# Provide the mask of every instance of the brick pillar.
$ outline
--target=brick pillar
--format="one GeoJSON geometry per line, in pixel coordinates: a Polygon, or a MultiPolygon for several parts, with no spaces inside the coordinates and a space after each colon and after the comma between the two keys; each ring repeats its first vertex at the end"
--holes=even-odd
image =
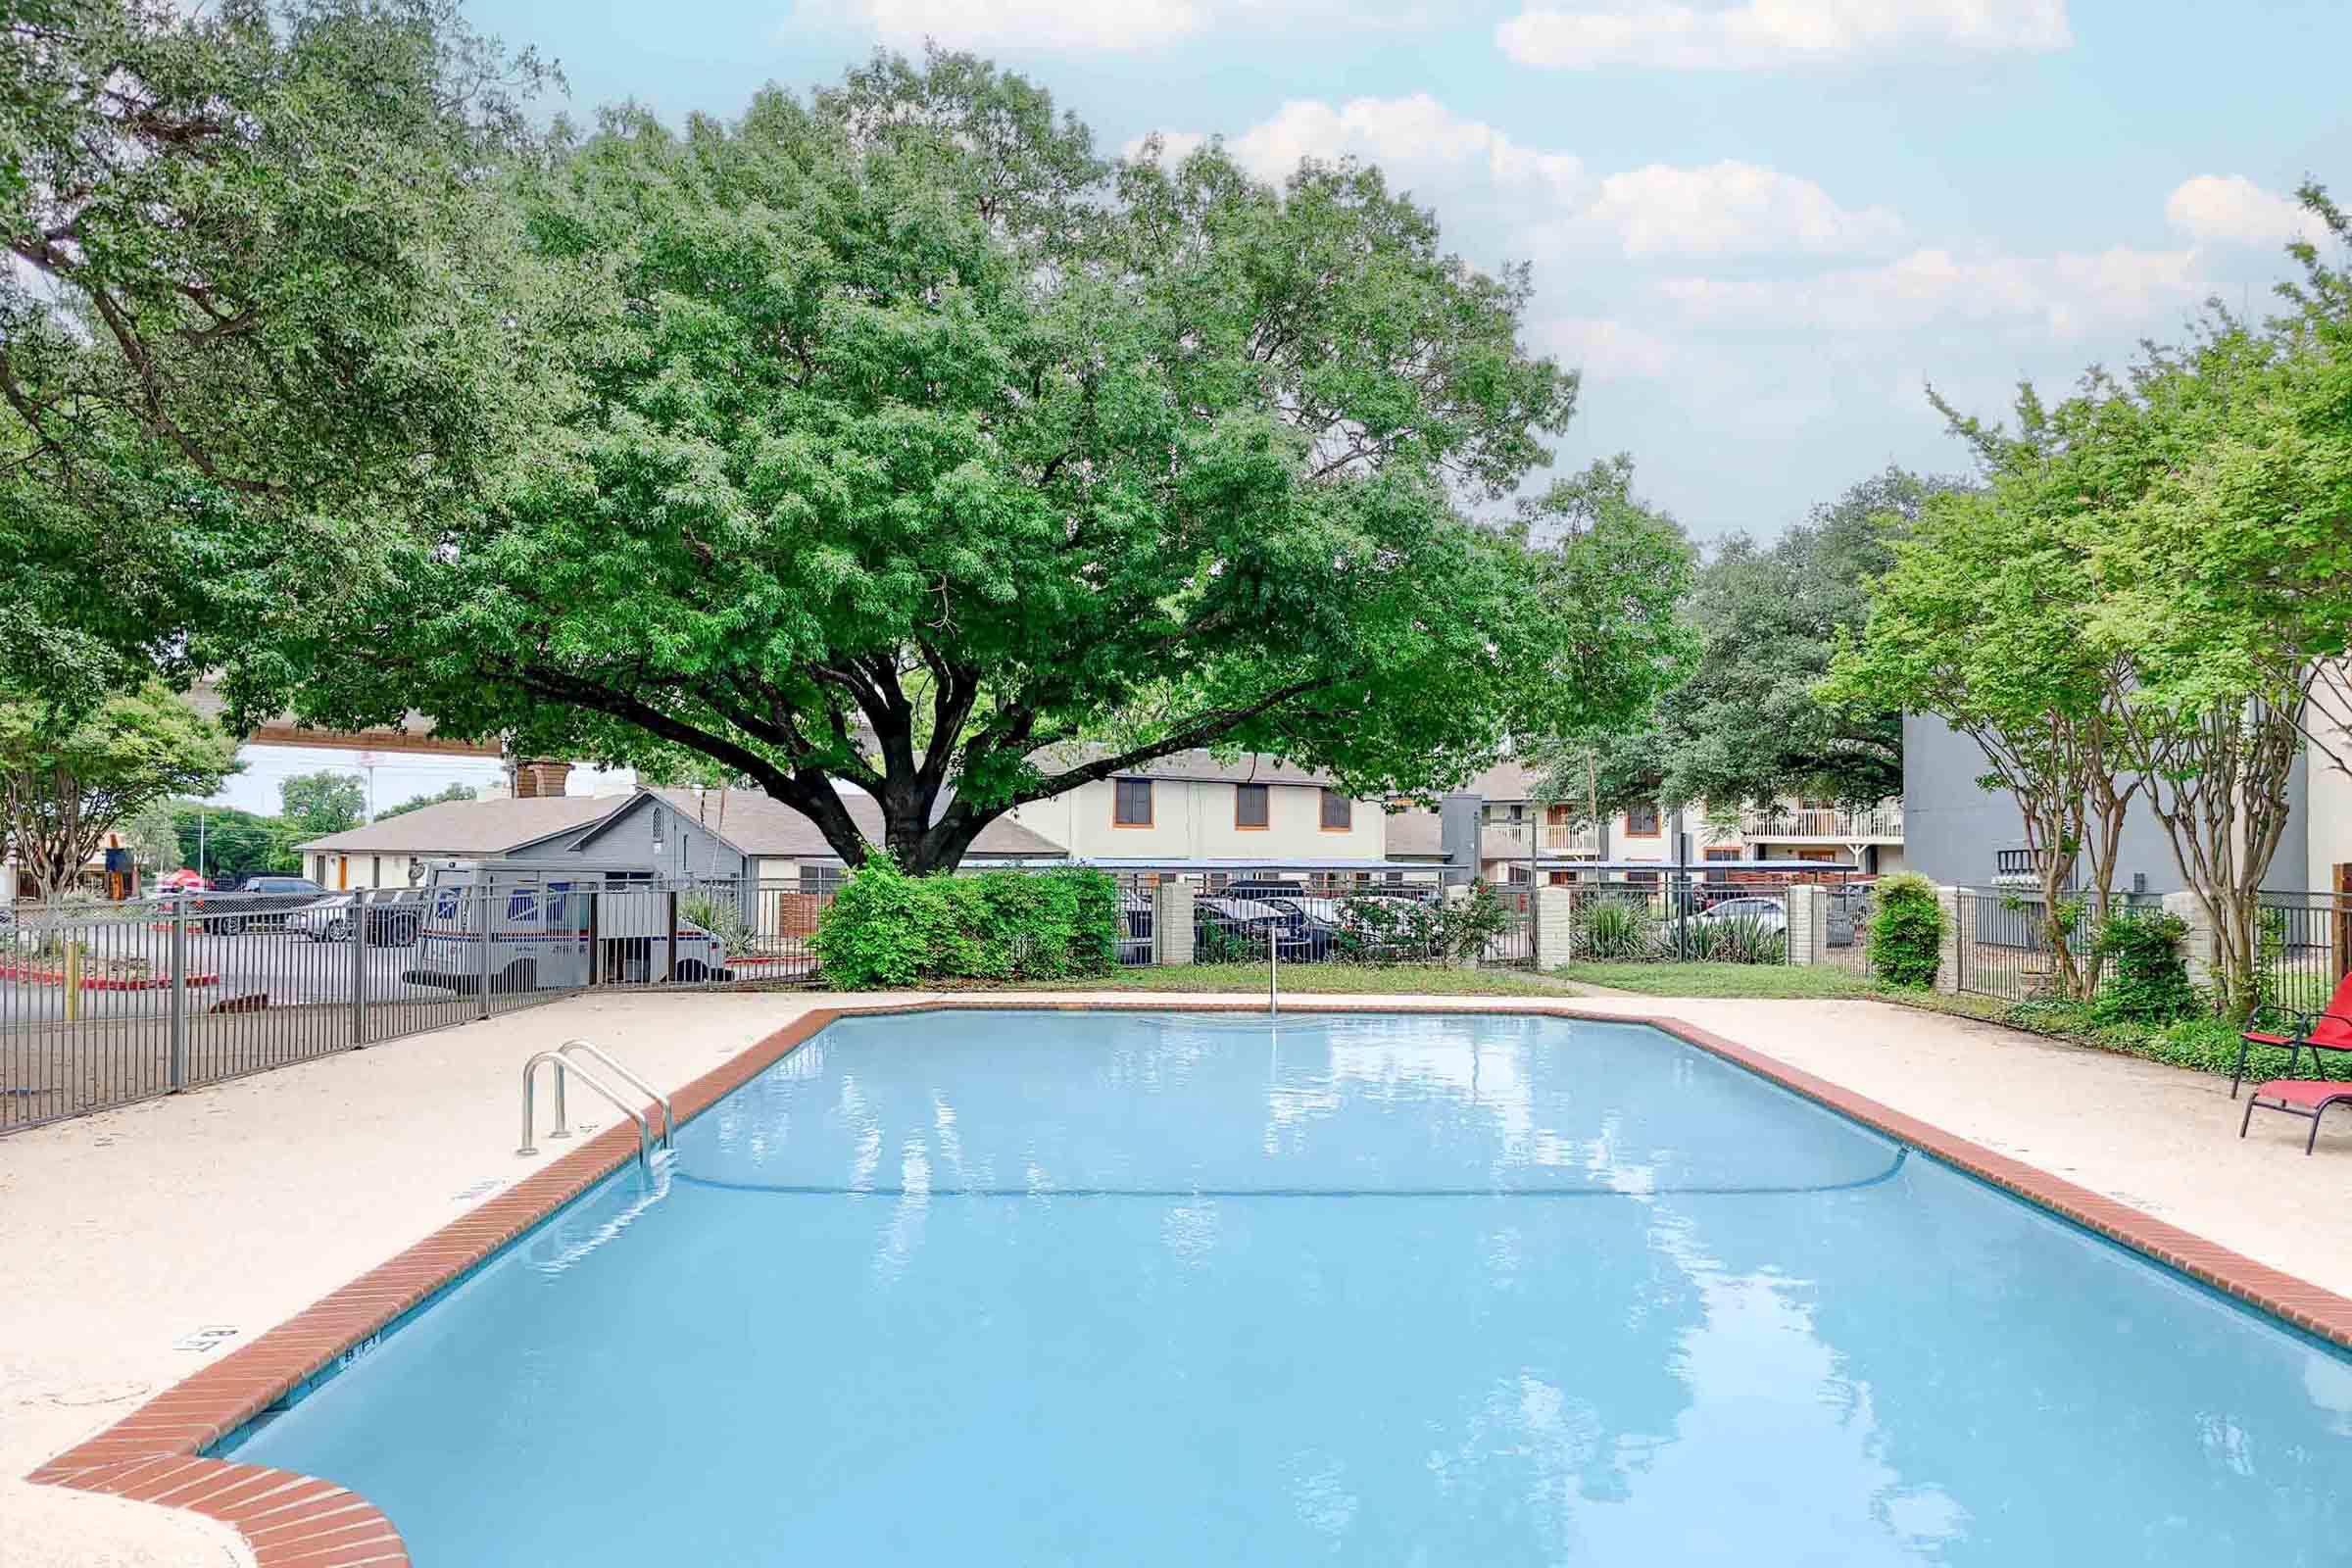
{"type": "Polygon", "coordinates": [[[1798,965],[1818,965],[1828,962],[1828,889],[1817,884],[1795,884],[1787,889],[1787,908],[1788,962],[1798,965]]]}
{"type": "Polygon", "coordinates": [[[1939,993],[1956,994],[1961,990],[1960,956],[1963,919],[1974,920],[1975,900],[1963,901],[1957,887],[1937,887],[1936,894],[1941,919],[1938,965],[1935,989],[1939,993]]]}
{"type": "Polygon", "coordinates": [[[1539,968],[1558,967],[1572,960],[1575,890],[1572,886],[1546,884],[1536,889],[1532,918],[1535,962],[1539,968]]]}
{"type": "Polygon", "coordinates": [[[1195,949],[1196,892],[1191,882],[1171,878],[1161,882],[1153,892],[1152,961],[1154,965],[1192,964],[1195,949]]]}
{"type": "Polygon", "coordinates": [[[2212,921],[2195,894],[2183,890],[2164,895],[2162,901],[2164,911],[2180,917],[2187,927],[2180,949],[2190,983],[2201,989],[2210,987],[2213,981],[2213,959],[2215,952],[2215,933],[2212,921]]]}

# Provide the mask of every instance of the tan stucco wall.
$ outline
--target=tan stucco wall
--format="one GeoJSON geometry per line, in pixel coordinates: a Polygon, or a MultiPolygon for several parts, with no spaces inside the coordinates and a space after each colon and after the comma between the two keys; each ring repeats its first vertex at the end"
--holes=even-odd
{"type": "Polygon", "coordinates": [[[1268,827],[1258,831],[1235,827],[1237,786],[1229,783],[1159,779],[1153,781],[1153,823],[1148,827],[1116,826],[1112,820],[1114,790],[1111,781],[1095,781],[1055,798],[1019,807],[1010,814],[1021,824],[1064,846],[1074,858],[1263,858],[1270,859],[1377,859],[1385,857],[1387,817],[1379,801],[1355,801],[1350,830],[1331,833],[1320,828],[1320,789],[1310,786],[1276,784],[1268,786],[1268,827]]]}

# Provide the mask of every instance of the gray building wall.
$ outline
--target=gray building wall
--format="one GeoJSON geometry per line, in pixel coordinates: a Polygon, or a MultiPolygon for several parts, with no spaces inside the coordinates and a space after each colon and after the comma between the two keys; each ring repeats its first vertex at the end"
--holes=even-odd
{"type": "MultiPolygon", "coordinates": [[[[1982,789],[1977,782],[1989,768],[1978,745],[1932,715],[1904,715],[1904,864],[1941,885],[1985,886],[1995,875],[1995,851],[2026,848],[2022,818],[2007,791],[1982,789]]],[[[2147,893],[2180,892],[2185,885],[2163,828],[2143,804],[2135,800],[2126,819],[2114,886],[2128,892],[2144,876],[2147,893]]],[[[2290,819],[2265,885],[2279,890],[2298,891],[2305,875],[2309,822],[2306,766],[2299,759],[2290,780],[2290,819]]]]}
{"type": "Polygon", "coordinates": [[[608,819],[594,837],[581,846],[580,839],[588,830],[557,837],[514,852],[511,858],[558,864],[590,861],[643,865],[666,877],[733,879],[747,875],[746,858],[694,820],[656,799],[639,798],[616,817],[608,819]],[[657,857],[653,845],[656,811],[661,812],[662,852],[657,857]]]}

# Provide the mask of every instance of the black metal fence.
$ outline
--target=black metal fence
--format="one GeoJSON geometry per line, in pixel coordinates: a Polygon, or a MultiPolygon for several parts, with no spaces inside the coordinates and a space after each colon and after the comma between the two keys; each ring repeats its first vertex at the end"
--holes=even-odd
{"type": "Polygon", "coordinates": [[[1179,867],[1117,872],[1122,906],[1119,951],[1121,964],[1189,963],[1337,963],[1473,962],[1489,966],[1530,966],[1535,960],[1532,901],[1525,888],[1483,888],[1443,868],[1371,874],[1339,866],[1293,866],[1200,871],[1179,867]],[[1178,882],[1191,892],[1192,931],[1189,953],[1172,952],[1156,931],[1163,889],[1178,882]]]}
{"type": "Polygon", "coordinates": [[[808,980],[816,968],[811,941],[826,896],[789,884],[593,882],[556,870],[543,879],[312,896],[220,893],[108,904],[80,903],[0,908],[0,1133],[497,1014],[595,986],[725,984],[754,979],[808,980]]]}
{"type": "Polygon", "coordinates": [[[1790,961],[1789,888],[1710,882],[1694,878],[1651,882],[1582,883],[1573,887],[1567,954],[1558,962],[1654,962],[1698,961],[1780,964],[1790,961]]]}
{"type": "Polygon", "coordinates": [[[2257,998],[2263,1004],[2306,1014],[2326,1010],[2342,975],[2352,966],[2352,897],[2340,895],[2266,892],[2259,897],[2254,947],[2257,998]]]}

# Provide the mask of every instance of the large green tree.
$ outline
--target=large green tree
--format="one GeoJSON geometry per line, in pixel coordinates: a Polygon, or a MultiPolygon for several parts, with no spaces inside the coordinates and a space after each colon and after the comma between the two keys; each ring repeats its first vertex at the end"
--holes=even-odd
{"type": "Polygon", "coordinates": [[[1698,572],[1684,612],[1696,648],[1687,677],[1662,695],[1642,724],[1593,736],[1559,736],[1531,748],[1548,797],[1606,813],[1650,801],[1676,807],[1704,803],[1723,810],[1769,805],[1788,795],[1865,806],[1900,794],[1902,783],[1901,714],[1827,704],[1816,694],[1840,634],[1858,633],[1868,616],[1868,581],[1893,564],[1888,542],[1906,532],[1927,501],[1956,486],[1889,466],[1818,507],[1768,546],[1740,533],[1720,541],[1698,572]]]}
{"type": "Polygon", "coordinates": [[[1674,669],[1688,556],[1675,529],[1636,508],[1592,508],[1574,480],[1528,500],[1508,528],[1471,516],[1518,488],[1572,413],[1576,377],[1522,345],[1526,271],[1480,272],[1445,251],[1436,221],[1365,166],[1305,164],[1278,190],[1249,178],[1222,149],[1109,164],[1038,88],[967,57],[936,54],[920,67],[885,57],[808,99],[768,90],[735,125],[697,120],[681,134],[620,112],[520,187],[529,246],[511,282],[550,397],[527,451],[463,515],[390,531],[330,622],[280,622],[231,689],[330,723],[385,722],[412,705],[459,735],[510,734],[519,752],[656,765],[680,754],[708,760],[808,815],[849,861],[865,856],[843,787],[878,800],[887,849],[908,869],[948,868],[1004,810],[1195,746],[1257,749],[1327,767],[1361,794],[1435,790],[1468,776],[1511,737],[1601,728],[1640,710],[1674,669]]]}
{"type": "Polygon", "coordinates": [[[466,29],[450,0],[18,0],[0,8],[0,672],[86,704],[158,671],[176,677],[219,658],[225,638],[265,663],[267,633],[283,616],[327,613],[385,527],[422,530],[475,493],[515,432],[533,361],[512,352],[513,307],[485,283],[502,270],[512,210],[489,172],[533,144],[516,103],[545,75],[535,59],[507,57],[466,29]]]}
{"type": "Polygon", "coordinates": [[[176,794],[210,794],[236,768],[235,744],[219,726],[153,682],[136,692],[113,696],[92,709],[24,694],[0,701],[0,805],[9,847],[45,898],[69,888],[109,832],[124,826],[148,806],[176,794]]]}

